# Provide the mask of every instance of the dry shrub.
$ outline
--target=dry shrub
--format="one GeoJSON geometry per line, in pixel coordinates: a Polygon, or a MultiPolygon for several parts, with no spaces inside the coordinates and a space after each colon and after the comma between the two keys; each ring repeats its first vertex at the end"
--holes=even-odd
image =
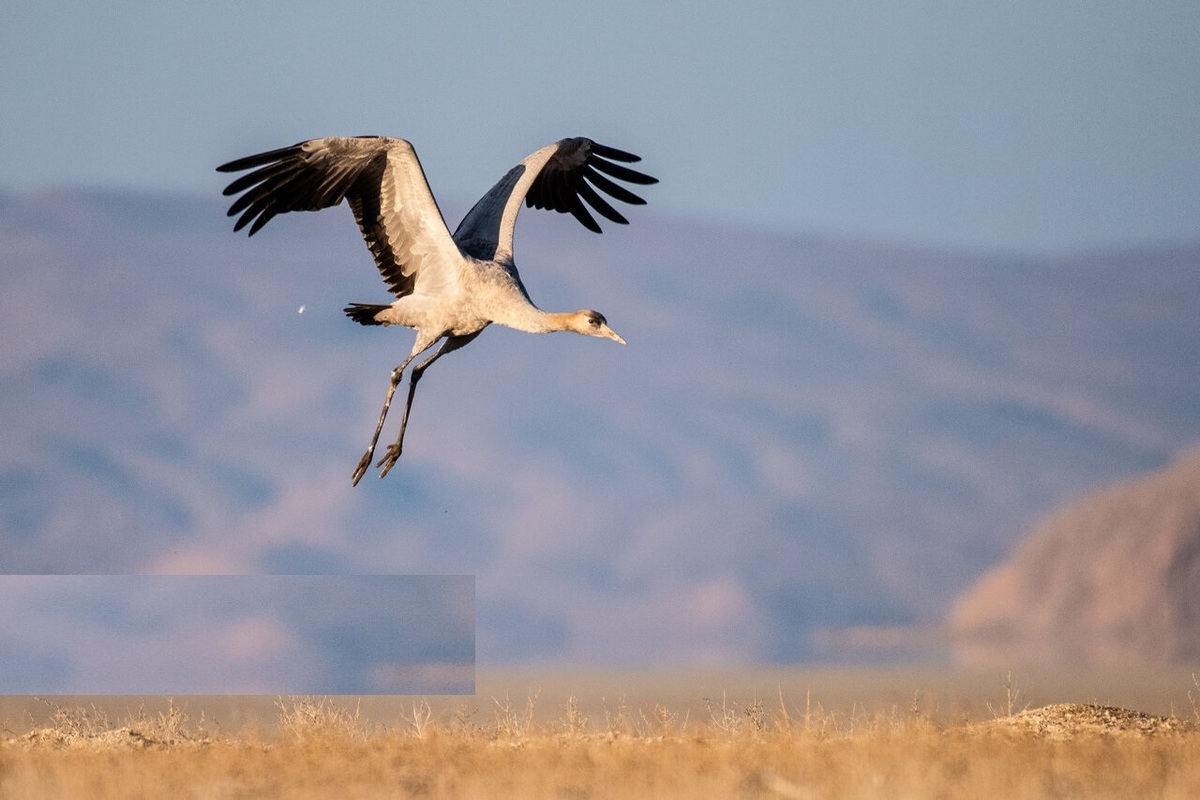
{"type": "Polygon", "coordinates": [[[50,726],[33,731],[11,742],[17,744],[58,748],[104,750],[119,747],[169,747],[205,744],[211,740],[212,735],[207,729],[203,714],[197,726],[192,727],[186,709],[176,706],[173,698],[169,698],[166,710],[153,715],[147,714],[143,705],[122,724],[111,721],[106,712],[94,705],[63,705],[53,701],[43,701],[50,709],[50,726]]]}
{"type": "Polygon", "coordinates": [[[281,729],[290,736],[302,740],[320,738],[356,738],[365,733],[360,725],[361,709],[357,703],[352,711],[341,707],[328,697],[294,696],[277,698],[276,703],[281,729]]]}

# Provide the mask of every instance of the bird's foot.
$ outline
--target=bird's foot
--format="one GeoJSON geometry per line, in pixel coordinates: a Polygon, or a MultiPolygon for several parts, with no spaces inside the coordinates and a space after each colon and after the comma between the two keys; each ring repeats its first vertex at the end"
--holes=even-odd
{"type": "Polygon", "coordinates": [[[379,476],[381,479],[387,475],[391,468],[395,465],[401,454],[401,446],[398,442],[388,445],[385,455],[374,466],[382,468],[379,476]]]}
{"type": "Polygon", "coordinates": [[[374,450],[372,448],[367,450],[358,463],[354,471],[352,479],[352,485],[356,486],[370,466],[374,450]]]}

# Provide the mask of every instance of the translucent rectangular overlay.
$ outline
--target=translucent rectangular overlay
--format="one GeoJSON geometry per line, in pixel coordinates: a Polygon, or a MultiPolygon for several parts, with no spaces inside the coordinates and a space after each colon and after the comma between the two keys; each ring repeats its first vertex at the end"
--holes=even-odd
{"type": "Polygon", "coordinates": [[[0,694],[465,694],[474,692],[475,592],[473,576],[244,575],[240,576],[146,575],[0,575],[0,694]]]}

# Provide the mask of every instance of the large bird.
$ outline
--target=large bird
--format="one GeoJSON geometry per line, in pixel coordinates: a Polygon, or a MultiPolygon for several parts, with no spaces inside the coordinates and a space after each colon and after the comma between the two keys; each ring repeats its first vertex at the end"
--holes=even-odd
{"type": "Polygon", "coordinates": [[[584,138],[566,138],[534,152],[509,171],[471,209],[451,236],[429,187],[413,147],[407,140],[383,137],[325,137],[231,161],[216,168],[222,172],[252,171],[231,182],[223,192],[227,196],[240,194],[227,213],[238,216],[235,232],[248,225],[251,236],[279,213],[322,210],[347,200],[382,277],[397,299],[389,305],[352,303],[343,310],[353,320],[364,325],[403,325],[417,331],[412,351],[394,371],[372,440],[351,476],[355,486],[370,466],[394,394],[409,363],[440,340],[445,340],[431,356],[413,367],[398,436],[376,464],[383,478],[400,456],[415,389],[425,370],[439,357],[467,345],[492,322],[531,333],[566,331],[624,342],[597,311],[545,312],[534,305],[521,281],[513,259],[513,230],[521,204],[571,214],[590,231],[602,231],[588,207],[612,223],[627,224],[627,220],[602,195],[636,206],[646,202],[617,181],[638,185],[652,185],[658,180],[624,165],[641,160],[637,156],[584,138]]]}

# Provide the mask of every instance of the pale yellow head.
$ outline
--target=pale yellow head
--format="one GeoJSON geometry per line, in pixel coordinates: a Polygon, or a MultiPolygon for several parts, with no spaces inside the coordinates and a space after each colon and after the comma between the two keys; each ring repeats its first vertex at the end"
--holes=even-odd
{"type": "Polygon", "coordinates": [[[567,329],[584,335],[607,338],[622,344],[626,344],[625,340],[609,327],[605,318],[602,314],[593,310],[584,309],[566,315],[567,329]]]}

